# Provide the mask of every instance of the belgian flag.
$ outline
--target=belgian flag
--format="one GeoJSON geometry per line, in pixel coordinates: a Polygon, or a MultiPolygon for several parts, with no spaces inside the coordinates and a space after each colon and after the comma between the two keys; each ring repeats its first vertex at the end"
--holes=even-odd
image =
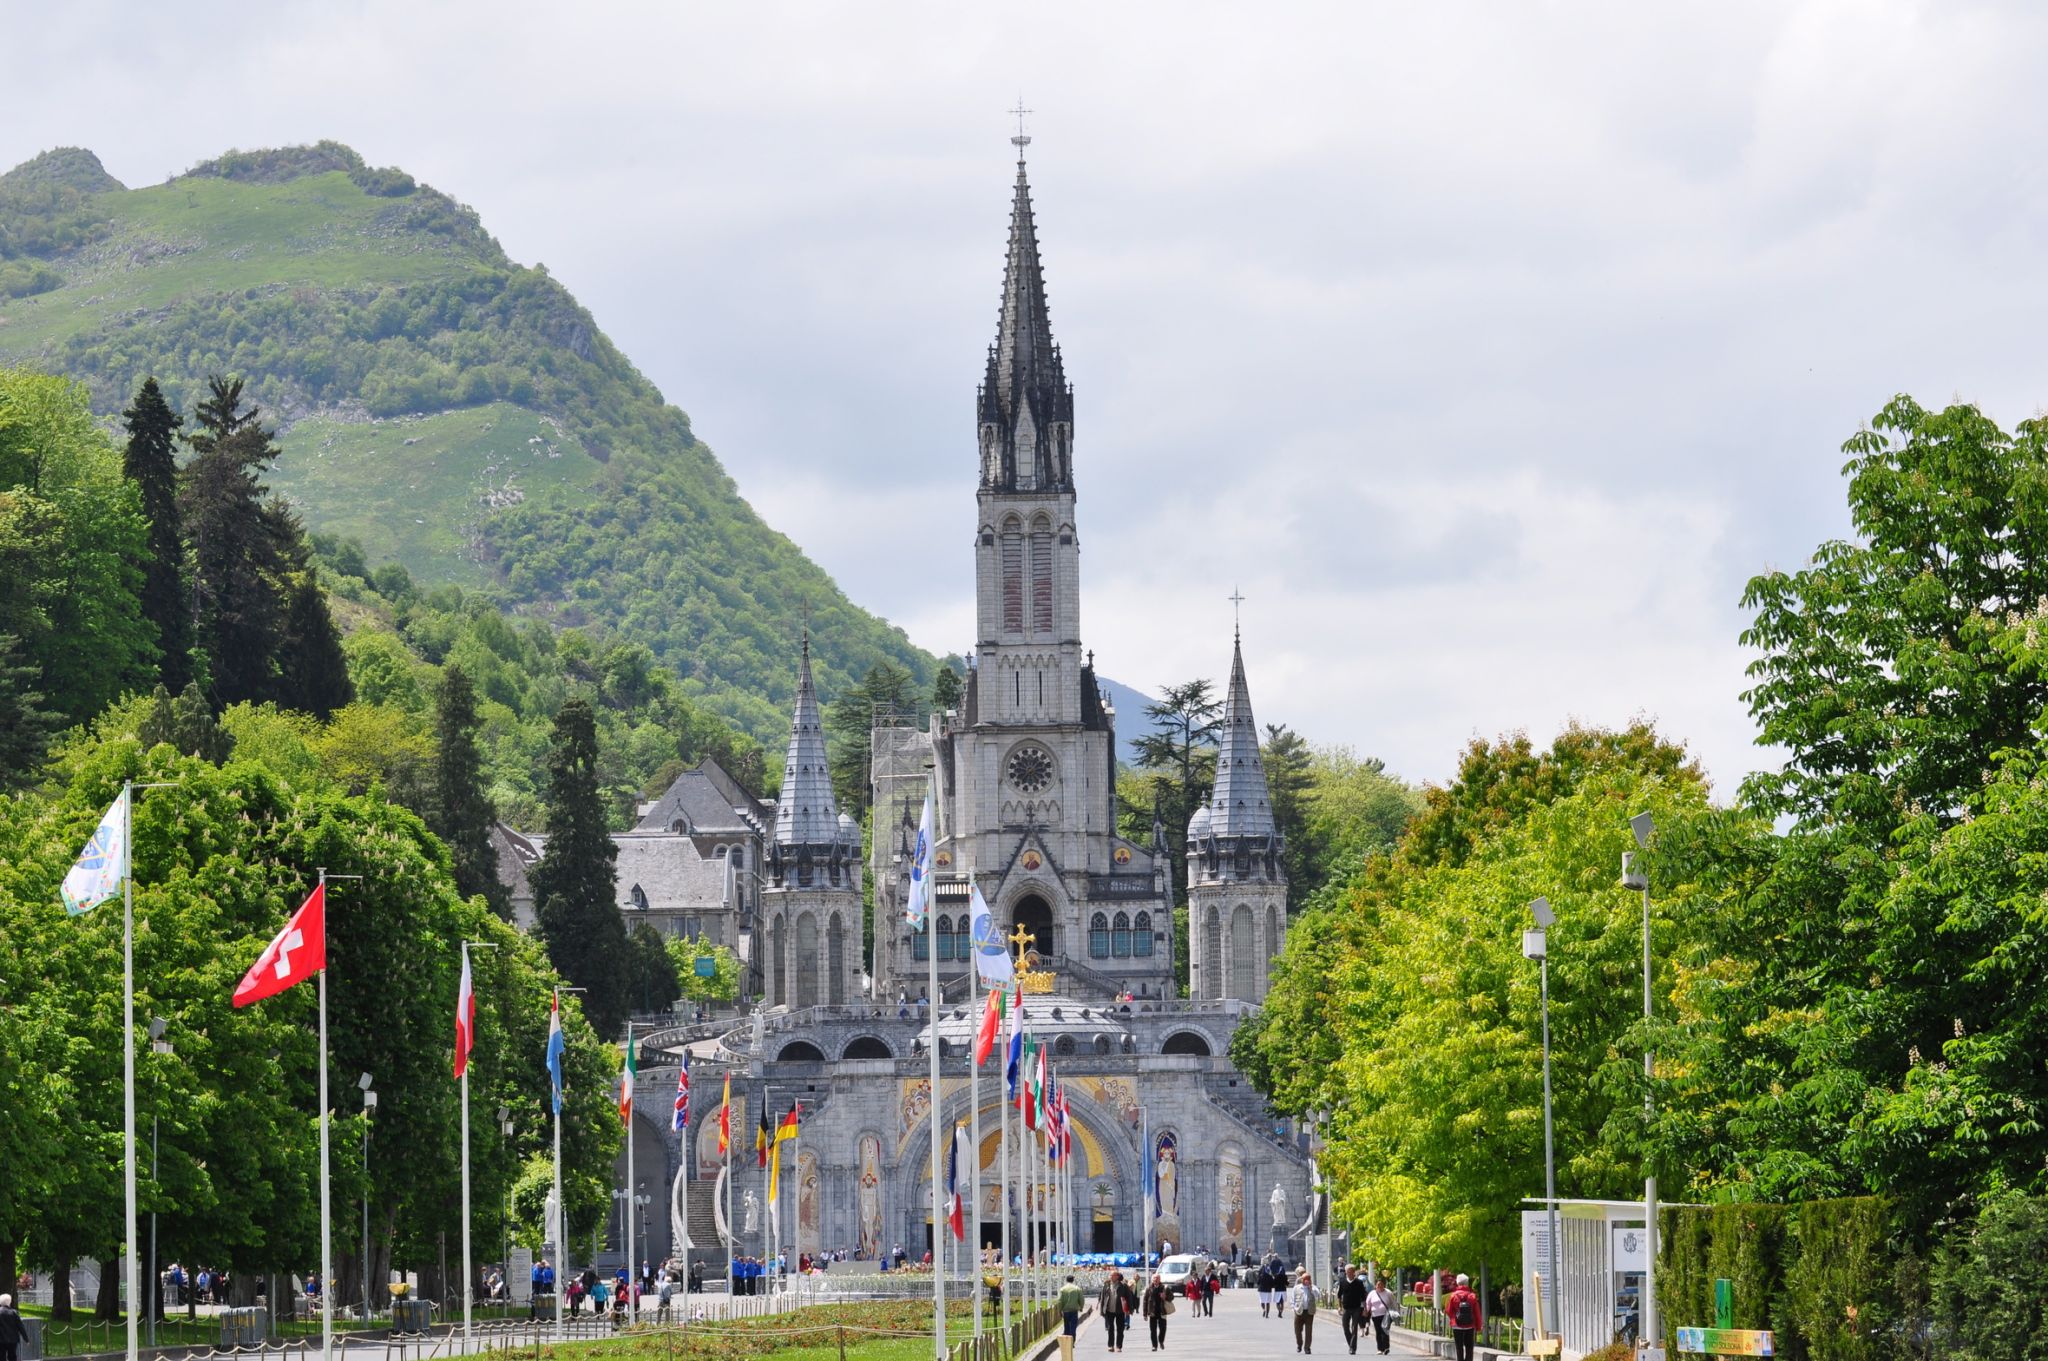
{"type": "Polygon", "coordinates": [[[757,1131],[757,1166],[767,1168],[771,1136],[771,1127],[764,1101],[757,1131]]]}

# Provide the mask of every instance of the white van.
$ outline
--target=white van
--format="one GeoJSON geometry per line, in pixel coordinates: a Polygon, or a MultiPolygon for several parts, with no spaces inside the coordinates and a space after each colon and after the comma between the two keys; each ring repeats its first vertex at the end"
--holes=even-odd
{"type": "Polygon", "coordinates": [[[1161,1283],[1172,1290],[1180,1290],[1184,1288],[1194,1269],[1197,1258],[1191,1254],[1175,1254],[1162,1259],[1156,1275],[1161,1283]]]}

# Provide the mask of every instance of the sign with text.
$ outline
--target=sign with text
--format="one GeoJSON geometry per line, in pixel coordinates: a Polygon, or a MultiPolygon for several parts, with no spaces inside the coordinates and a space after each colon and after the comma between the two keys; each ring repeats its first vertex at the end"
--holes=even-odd
{"type": "Polygon", "coordinates": [[[1681,1353],[1727,1356],[1774,1357],[1774,1334],[1768,1330],[1754,1330],[1681,1327],[1677,1329],[1677,1350],[1681,1353]]]}

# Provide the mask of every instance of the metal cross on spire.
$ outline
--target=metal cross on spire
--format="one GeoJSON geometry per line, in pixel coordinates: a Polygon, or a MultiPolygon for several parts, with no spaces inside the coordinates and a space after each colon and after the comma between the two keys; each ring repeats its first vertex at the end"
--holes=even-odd
{"type": "Polygon", "coordinates": [[[1025,118],[1035,111],[1024,106],[1020,92],[1018,106],[1007,112],[1016,117],[1018,125],[1017,134],[1011,138],[1012,144],[1018,148],[1021,161],[1023,149],[1029,145],[1032,139],[1025,131],[1025,118]]]}
{"type": "Polygon", "coordinates": [[[1232,595],[1226,598],[1233,604],[1233,621],[1234,633],[1241,635],[1241,605],[1246,599],[1238,588],[1234,586],[1232,595]]]}

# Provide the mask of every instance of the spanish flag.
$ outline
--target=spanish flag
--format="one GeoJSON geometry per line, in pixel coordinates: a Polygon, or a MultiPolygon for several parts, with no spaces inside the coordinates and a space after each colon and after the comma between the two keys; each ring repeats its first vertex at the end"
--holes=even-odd
{"type": "Polygon", "coordinates": [[[718,1153],[721,1158],[726,1156],[730,1147],[731,1121],[730,1071],[724,1077],[722,1104],[719,1113],[718,1153]]]}

